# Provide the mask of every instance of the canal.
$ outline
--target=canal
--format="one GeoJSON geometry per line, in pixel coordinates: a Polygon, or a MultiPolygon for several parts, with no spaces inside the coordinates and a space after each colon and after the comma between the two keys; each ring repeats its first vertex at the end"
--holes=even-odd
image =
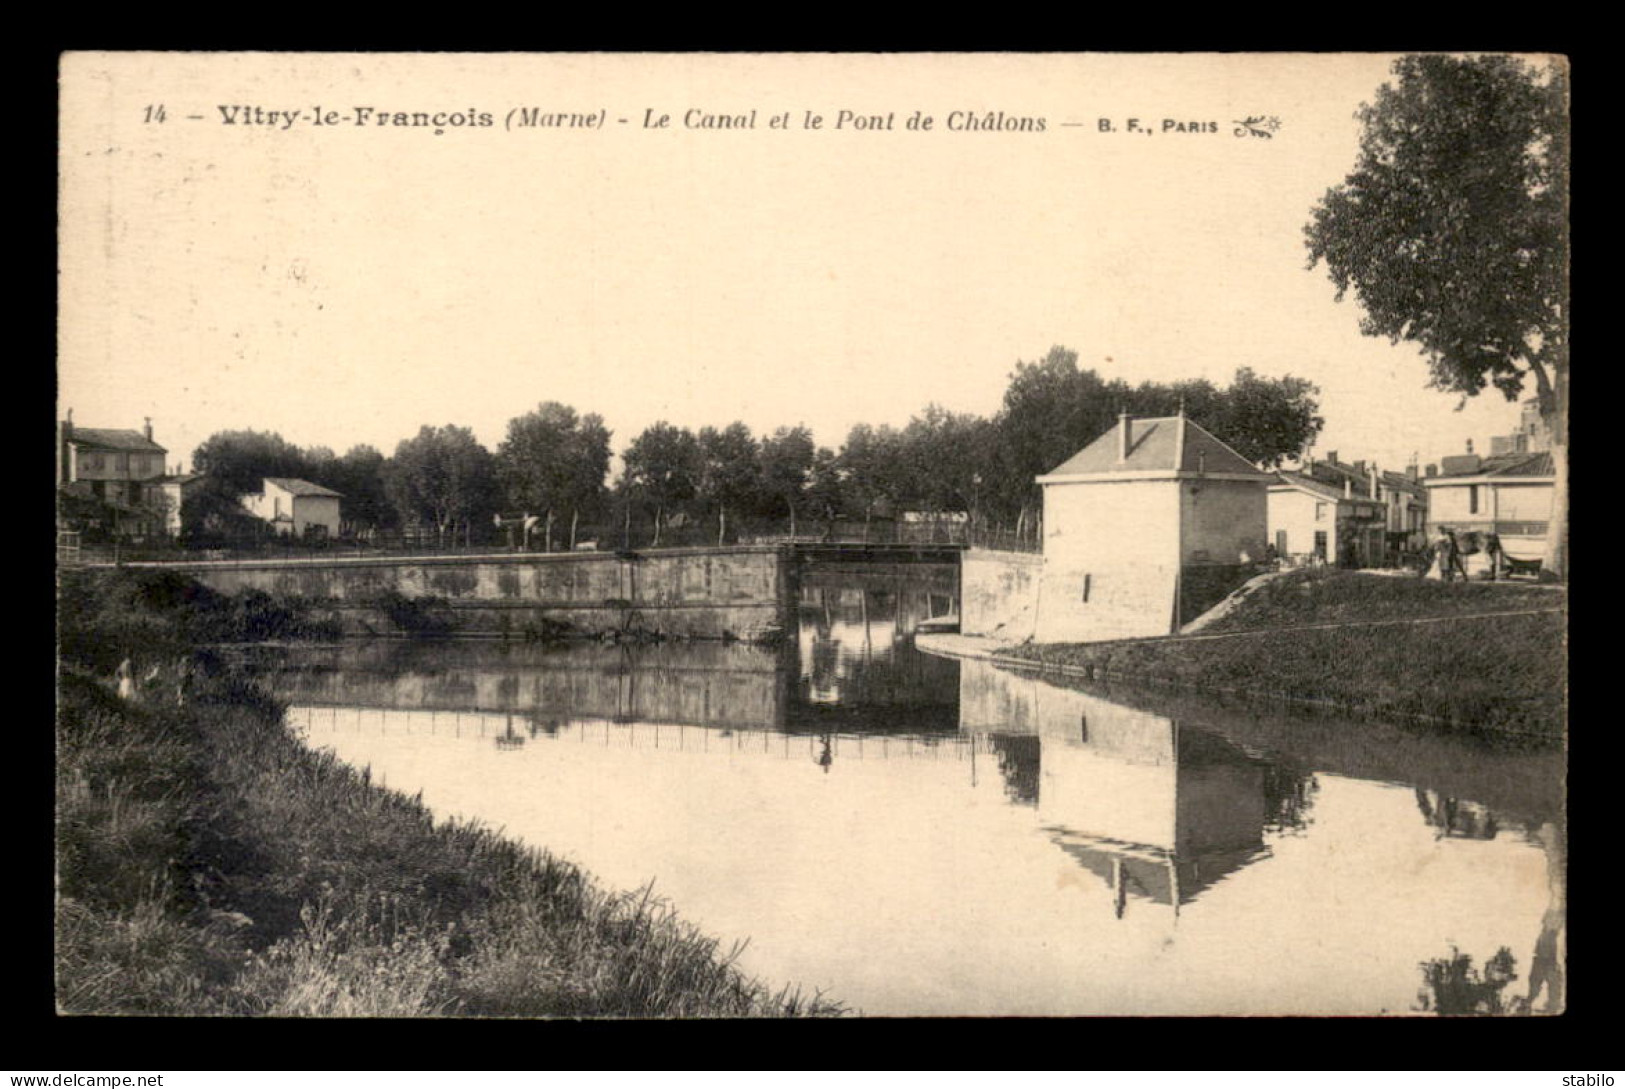
{"type": "Polygon", "coordinates": [[[916,651],[912,632],[921,621],[957,611],[952,568],[812,572],[802,581],[794,636],[778,649],[713,642],[548,647],[485,641],[374,641],[278,652],[266,665],[303,736],[449,818],[474,819],[572,860],[613,888],[646,885],[724,945],[748,940],[739,965],[764,980],[822,990],[865,1015],[1364,1014],[1561,1008],[1565,854],[1562,752],[1184,697],[1065,685],[916,651]]]}

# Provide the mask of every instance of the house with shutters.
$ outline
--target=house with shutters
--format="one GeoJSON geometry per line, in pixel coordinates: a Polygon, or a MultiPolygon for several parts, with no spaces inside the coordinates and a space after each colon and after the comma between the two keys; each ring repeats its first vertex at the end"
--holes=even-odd
{"type": "Polygon", "coordinates": [[[1037,481],[1043,488],[1043,566],[1039,581],[1034,638],[1041,642],[1086,641],[1171,634],[1224,597],[1252,575],[1265,555],[1268,487],[1272,479],[1223,442],[1182,415],[1143,419],[1121,414],[1117,425],[1037,481]]]}
{"type": "Polygon", "coordinates": [[[166,448],[155,441],[150,417],[142,430],[76,427],[70,410],[57,427],[56,469],[59,500],[59,519],[79,529],[96,530],[115,538],[137,538],[160,533],[178,525],[179,509],[161,483],[166,479],[166,448]]]}

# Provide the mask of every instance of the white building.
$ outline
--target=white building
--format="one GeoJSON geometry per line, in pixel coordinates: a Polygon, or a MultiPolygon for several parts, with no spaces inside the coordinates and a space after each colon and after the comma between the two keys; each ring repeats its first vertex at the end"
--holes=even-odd
{"type": "Polygon", "coordinates": [[[291,478],[264,478],[260,492],[243,495],[240,502],[251,513],[267,522],[277,534],[304,538],[308,532],[318,536],[337,537],[340,527],[340,493],[307,481],[291,478]]]}
{"type": "Polygon", "coordinates": [[[1138,419],[1123,414],[1117,426],[1038,481],[1044,491],[1044,567],[1039,590],[1035,638],[1040,642],[1083,641],[1171,634],[1237,587],[1264,558],[1267,521],[1266,487],[1273,479],[1185,416],[1138,419]]]}
{"type": "MultiPolygon", "coordinates": [[[[1549,452],[1482,457],[1472,454],[1442,458],[1440,473],[1422,480],[1428,492],[1428,535],[1431,540],[1442,527],[1458,534],[1495,532],[1507,557],[1524,562],[1549,563],[1547,534],[1555,491],[1555,466],[1549,452]]],[[[1468,574],[1474,574],[1488,563],[1485,554],[1479,553],[1463,557],[1468,574]]]]}

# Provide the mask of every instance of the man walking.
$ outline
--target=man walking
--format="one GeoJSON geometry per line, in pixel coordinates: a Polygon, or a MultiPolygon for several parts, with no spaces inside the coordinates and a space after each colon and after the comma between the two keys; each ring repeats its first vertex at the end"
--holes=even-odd
{"type": "Polygon", "coordinates": [[[1439,536],[1434,549],[1438,562],[1441,579],[1446,582],[1453,581],[1455,574],[1459,573],[1464,581],[1467,577],[1454,535],[1446,527],[1440,527],[1439,536]]]}

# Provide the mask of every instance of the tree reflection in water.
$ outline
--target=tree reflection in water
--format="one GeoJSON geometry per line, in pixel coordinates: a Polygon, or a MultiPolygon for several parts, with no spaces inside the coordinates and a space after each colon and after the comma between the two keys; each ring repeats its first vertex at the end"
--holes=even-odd
{"type": "Polygon", "coordinates": [[[1523,1011],[1528,1002],[1515,997],[1510,1006],[1503,1002],[1501,991],[1516,978],[1516,959],[1507,947],[1503,947],[1484,964],[1482,972],[1473,966],[1473,958],[1453,947],[1450,956],[1424,962],[1420,965],[1425,986],[1418,994],[1419,1009],[1444,1016],[1493,1015],[1523,1011]]]}
{"type": "Polygon", "coordinates": [[[1039,797],[1041,738],[1031,735],[990,735],[989,741],[997,759],[999,770],[1004,781],[1004,790],[1007,797],[1014,803],[1037,806],[1039,797]]]}

